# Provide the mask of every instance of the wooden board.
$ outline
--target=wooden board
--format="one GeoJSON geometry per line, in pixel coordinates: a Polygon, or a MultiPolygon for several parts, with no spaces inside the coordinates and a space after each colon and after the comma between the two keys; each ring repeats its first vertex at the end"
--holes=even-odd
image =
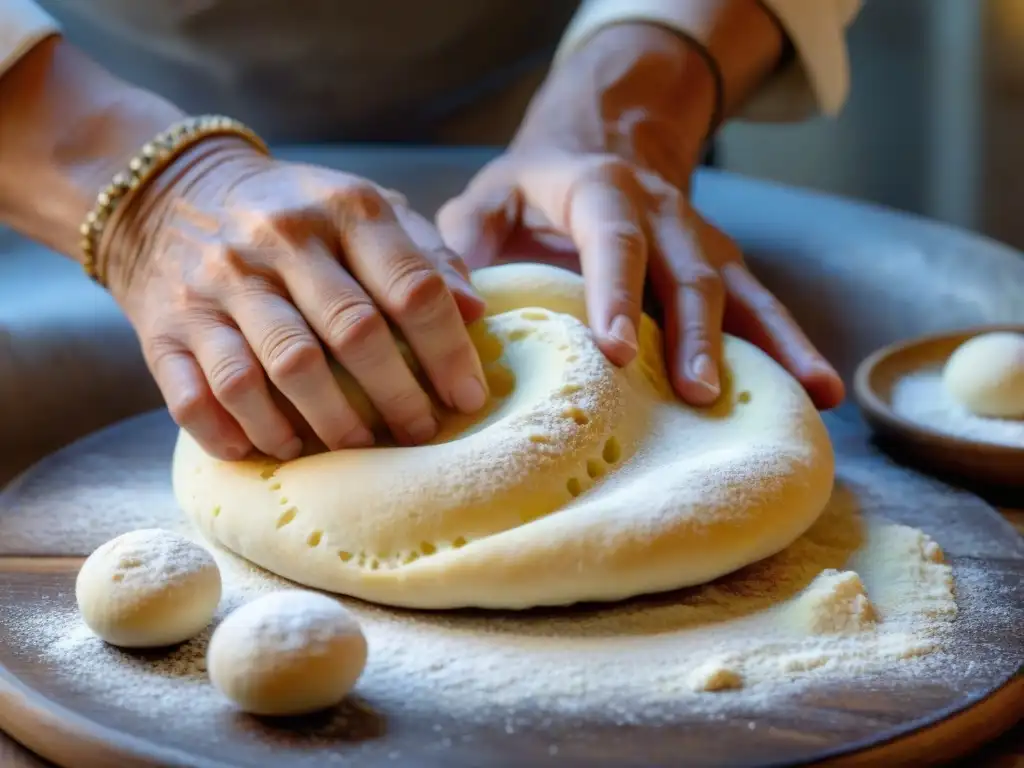
{"type": "MultiPolygon", "coordinates": [[[[979,499],[922,478],[911,489],[921,504],[911,512],[865,495],[865,504],[877,504],[889,516],[932,533],[948,554],[958,581],[957,651],[977,662],[960,674],[897,683],[878,675],[838,687],[807,688],[769,712],[735,712],[718,719],[678,710],[668,726],[639,717],[629,725],[525,717],[510,734],[504,721],[467,723],[445,712],[377,711],[369,701],[349,701],[347,725],[317,717],[273,724],[225,712],[201,726],[171,723],[135,710],[95,702],[40,660],[42,651],[18,632],[12,618],[31,614],[40,621],[69,611],[73,604],[73,579],[81,556],[112,535],[147,524],[172,525],[178,516],[169,493],[168,463],[175,432],[165,413],[154,413],[115,426],[50,457],[13,484],[0,501],[0,605],[0,726],[59,764],[79,768],[95,766],[261,766],[268,765],[551,766],[685,764],[695,766],[772,766],[823,762],[827,765],[925,765],[966,753],[1009,727],[1024,711],[1024,544],[1010,525],[979,499]],[[984,590],[965,574],[985,572],[984,590]]],[[[900,471],[868,446],[863,426],[846,411],[828,419],[842,467],[858,467],[859,476],[900,471]]],[[[673,598],[662,596],[635,602],[653,605],[673,598]]]]}

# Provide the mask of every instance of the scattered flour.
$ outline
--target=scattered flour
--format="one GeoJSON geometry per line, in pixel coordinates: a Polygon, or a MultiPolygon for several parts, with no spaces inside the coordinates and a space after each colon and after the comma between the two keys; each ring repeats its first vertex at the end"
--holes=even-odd
{"type": "MultiPolygon", "coordinates": [[[[852,496],[839,487],[832,503],[813,528],[786,551],[706,586],[615,606],[514,614],[401,612],[349,600],[342,601],[360,620],[370,648],[368,665],[355,690],[359,697],[380,712],[438,711],[473,721],[498,713],[544,713],[628,722],[680,710],[716,712],[724,696],[746,707],[762,706],[799,684],[858,679],[878,673],[890,679],[900,667],[911,676],[922,659],[940,648],[957,612],[951,573],[935,543],[921,531],[858,512],[852,496]]],[[[106,646],[86,628],[73,609],[21,615],[14,629],[69,686],[103,702],[155,718],[174,715],[176,723],[194,718],[197,725],[232,706],[207,683],[204,655],[210,632],[162,655],[135,655],[106,646]]],[[[293,586],[214,546],[224,585],[224,598],[215,624],[234,608],[262,594],[293,586]]]]}
{"type": "Polygon", "coordinates": [[[929,369],[911,373],[896,382],[892,391],[892,407],[896,413],[924,427],[942,432],[958,438],[1009,446],[1024,448],[1024,420],[1017,420],[981,417],[971,413],[948,393],[943,381],[941,369],[929,369]]]}
{"type": "MultiPolygon", "coordinates": [[[[931,713],[1005,681],[1024,660],[990,638],[1011,636],[1024,619],[1019,585],[993,573],[980,556],[1018,562],[1024,554],[1019,539],[969,522],[985,512],[983,503],[917,474],[893,465],[867,449],[857,426],[832,417],[830,428],[839,457],[837,485],[822,519],[786,551],[708,585],[619,604],[518,613],[394,611],[351,600],[342,601],[359,618],[369,646],[368,665],[352,696],[343,705],[299,724],[273,725],[241,714],[207,680],[205,653],[211,630],[172,651],[123,652],[104,644],[80,621],[72,596],[54,589],[37,603],[0,613],[0,622],[11,641],[3,650],[25,663],[47,668],[47,693],[58,703],[89,713],[96,721],[166,747],[188,747],[225,765],[267,765],[268,755],[281,755],[277,764],[306,768],[327,764],[452,765],[459,749],[503,749],[506,738],[510,756],[533,744],[541,765],[545,755],[593,755],[595,732],[643,742],[645,729],[671,725],[687,733],[720,734],[723,727],[749,728],[755,743],[762,733],[787,729],[796,710],[826,729],[837,716],[843,733],[870,737],[877,719],[844,717],[927,690],[931,713]],[[942,551],[955,561],[955,602],[952,572],[942,551]],[[942,546],[916,528],[934,531],[942,546]]],[[[233,609],[263,594],[295,586],[249,565],[231,554],[211,546],[223,574],[224,593],[215,626],[233,609]]],[[[108,537],[131,523],[107,517],[108,537]]],[[[802,754],[821,745],[800,740],[793,749],[802,754]]],[[[78,517],[69,517],[60,524],[74,536],[78,517]]],[[[464,765],[480,753],[459,753],[464,765]]]]}

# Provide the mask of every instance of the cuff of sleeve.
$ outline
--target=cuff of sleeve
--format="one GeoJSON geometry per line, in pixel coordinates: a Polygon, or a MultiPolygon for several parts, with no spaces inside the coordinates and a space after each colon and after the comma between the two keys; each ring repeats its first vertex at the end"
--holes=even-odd
{"type": "MultiPolygon", "coordinates": [[[[763,4],[776,17],[788,36],[797,55],[797,60],[774,75],[745,107],[740,116],[754,120],[795,120],[817,111],[830,115],[838,114],[847,97],[850,77],[845,41],[845,29],[859,11],[861,0],[762,0],[763,4]]],[[[556,64],[580,48],[599,31],[611,25],[634,22],[657,24],[681,33],[705,47],[710,42],[714,7],[722,0],[585,0],[564,35],[555,58],[556,64]]]]}
{"type": "Polygon", "coordinates": [[[0,11],[0,77],[10,69],[33,48],[46,39],[60,32],[59,26],[53,18],[31,0],[2,0],[4,6],[0,11]]]}

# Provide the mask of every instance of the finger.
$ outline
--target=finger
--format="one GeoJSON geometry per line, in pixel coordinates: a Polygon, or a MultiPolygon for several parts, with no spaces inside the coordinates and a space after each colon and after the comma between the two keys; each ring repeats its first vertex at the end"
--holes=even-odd
{"type": "Polygon", "coordinates": [[[343,395],[329,367],[323,348],[300,313],[286,298],[271,292],[255,294],[237,294],[227,303],[227,308],[273,384],[286,397],[329,450],[367,446],[373,444],[373,436],[343,395]]]}
{"type": "Polygon", "coordinates": [[[515,187],[502,186],[494,189],[468,189],[460,196],[449,200],[437,213],[436,222],[444,243],[475,269],[496,263],[500,258],[504,245],[519,221],[522,204],[521,196],[515,187]]]}
{"type": "Polygon", "coordinates": [[[469,269],[461,257],[453,251],[446,247],[438,230],[423,217],[410,211],[402,210],[399,218],[412,240],[429,257],[441,274],[454,298],[464,323],[468,324],[479,319],[485,314],[486,304],[471,282],[469,269]]]}
{"type": "Polygon", "coordinates": [[[191,341],[192,350],[215,398],[238,423],[257,450],[284,461],[297,457],[302,452],[302,444],[291,425],[271,398],[263,369],[240,332],[229,325],[217,323],[196,328],[191,341]]]}
{"type": "Polygon", "coordinates": [[[336,256],[320,243],[312,242],[305,246],[306,258],[295,268],[282,271],[286,286],[295,304],[335,358],[359,384],[399,443],[409,445],[427,442],[436,435],[438,427],[430,399],[402,357],[388,324],[366,292],[338,262],[336,256]]]}
{"type": "Polygon", "coordinates": [[[681,216],[666,214],[658,217],[655,226],[656,245],[651,275],[665,313],[666,350],[674,388],[683,400],[693,405],[704,406],[714,403],[721,394],[720,372],[724,307],[724,289],[720,277],[704,256],[699,239],[681,216]]]}
{"type": "Polygon", "coordinates": [[[408,236],[394,215],[383,211],[374,219],[352,217],[341,234],[348,267],[378,306],[398,325],[442,400],[449,406],[465,413],[477,412],[487,402],[488,394],[480,362],[453,297],[440,273],[408,236]]]}
{"type": "Polygon", "coordinates": [[[464,325],[474,322],[486,315],[486,303],[473,286],[469,277],[469,270],[466,263],[455,253],[442,245],[432,250],[425,250],[425,254],[432,262],[441,274],[453,296],[464,325]]]}
{"type": "Polygon", "coordinates": [[[175,423],[190,434],[206,453],[214,457],[231,461],[243,459],[251,450],[253,446],[240,426],[215,398],[197,361],[186,349],[174,347],[159,354],[147,349],[145,354],[148,365],[175,423]]]}
{"type": "Polygon", "coordinates": [[[637,330],[642,310],[643,289],[647,266],[647,242],[640,219],[640,213],[625,189],[606,180],[595,180],[580,184],[572,194],[568,219],[570,233],[579,252],[585,285],[588,316],[599,346],[612,362],[622,366],[631,362],[638,352],[637,330]]]}
{"type": "Polygon", "coordinates": [[[727,325],[730,332],[742,337],[764,350],[792,374],[808,392],[817,407],[827,409],[839,405],[845,397],[845,389],[839,374],[815,347],[786,309],[741,263],[728,265],[723,273],[727,294],[727,325]]]}

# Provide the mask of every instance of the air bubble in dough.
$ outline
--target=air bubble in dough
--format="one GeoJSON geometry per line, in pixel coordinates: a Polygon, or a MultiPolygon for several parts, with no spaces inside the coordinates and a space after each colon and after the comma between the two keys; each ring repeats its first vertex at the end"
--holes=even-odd
{"type": "Polygon", "coordinates": [[[957,348],[947,361],[943,373],[944,384],[951,396],[968,410],[978,416],[998,418],[1024,418],[1024,334],[1005,332],[993,332],[974,337],[957,348]]]}
{"type": "Polygon", "coordinates": [[[162,647],[184,642],[201,632],[211,621],[221,596],[221,577],[212,555],[200,545],[176,533],[159,529],[143,529],[121,535],[98,547],[83,564],[76,581],[76,599],[84,622],[101,638],[114,645],[133,648],[162,647]]]}
{"type": "Polygon", "coordinates": [[[339,703],[352,688],[364,669],[367,656],[367,643],[356,619],[334,599],[318,593],[301,590],[282,590],[258,598],[231,613],[214,631],[207,653],[208,674],[213,684],[244,711],[254,715],[285,716],[314,712],[339,703]]]}

